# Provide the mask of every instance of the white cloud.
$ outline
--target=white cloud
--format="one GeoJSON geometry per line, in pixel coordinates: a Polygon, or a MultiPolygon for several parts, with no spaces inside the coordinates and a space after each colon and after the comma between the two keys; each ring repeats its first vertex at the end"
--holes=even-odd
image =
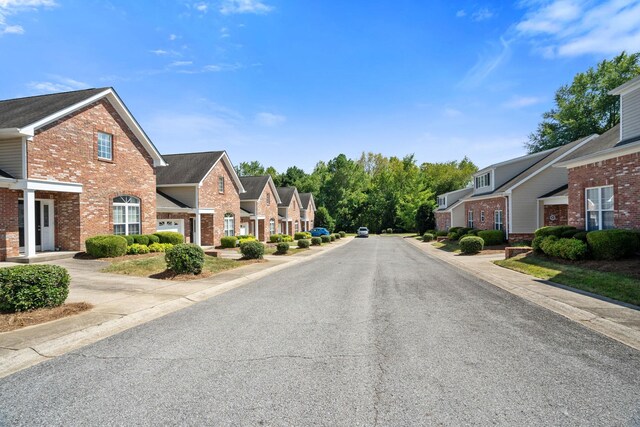
{"type": "Polygon", "coordinates": [[[492,12],[487,8],[482,8],[472,13],[472,18],[473,20],[478,22],[483,21],[489,19],[493,17],[493,12],[492,12]]]}
{"type": "Polygon", "coordinates": [[[273,7],[266,4],[261,0],[223,0],[220,10],[221,13],[226,15],[231,14],[264,14],[272,11],[273,7]]]}
{"type": "Polygon", "coordinates": [[[450,107],[446,107],[443,112],[443,115],[448,118],[454,118],[462,116],[463,113],[460,111],[456,109],[450,107]]]}
{"type": "Polygon", "coordinates": [[[286,122],[286,117],[282,115],[275,114],[266,112],[261,112],[255,115],[255,122],[263,126],[271,127],[275,127],[280,125],[286,122]]]}
{"type": "Polygon", "coordinates": [[[609,0],[602,2],[588,2],[573,0],[552,0],[544,2],[529,3],[524,19],[514,27],[521,37],[531,40],[537,51],[548,57],[569,57],[587,54],[606,55],[618,53],[624,50],[631,52],[640,51],[640,0],[609,0]]]}
{"type": "Polygon", "coordinates": [[[179,37],[175,34],[170,34],[169,36],[169,40],[172,41],[176,40],[179,37]]]}
{"type": "Polygon", "coordinates": [[[175,61],[171,63],[170,62],[169,67],[182,67],[191,65],[194,63],[191,61],[175,61]]]}
{"type": "Polygon", "coordinates": [[[463,9],[456,11],[456,17],[460,18],[466,16],[466,11],[463,9]]]}
{"type": "Polygon", "coordinates": [[[219,31],[221,39],[222,38],[226,38],[230,37],[229,29],[226,27],[222,27],[219,31]]]}
{"type": "Polygon", "coordinates": [[[486,54],[481,55],[476,63],[467,73],[458,86],[468,88],[477,86],[483,81],[501,65],[508,59],[511,53],[510,42],[502,38],[501,37],[499,46],[493,48],[494,52],[488,55],[486,54]]]}
{"type": "Polygon", "coordinates": [[[194,5],[194,7],[197,11],[205,13],[208,11],[208,4],[206,3],[202,2],[194,5]]]}
{"type": "Polygon", "coordinates": [[[169,54],[169,52],[161,49],[157,49],[155,50],[151,50],[150,52],[160,56],[169,54]]]}
{"type": "Polygon", "coordinates": [[[37,11],[40,8],[58,6],[54,0],[0,0],[0,35],[5,34],[24,34],[25,30],[21,25],[11,24],[7,23],[7,17],[13,15],[20,13],[37,11]]]}
{"type": "Polygon", "coordinates": [[[538,104],[542,102],[543,100],[537,97],[532,97],[514,96],[513,98],[506,102],[502,104],[503,107],[511,109],[517,109],[526,107],[538,104]]]}
{"type": "Polygon", "coordinates": [[[73,79],[60,76],[50,76],[53,81],[30,82],[27,85],[32,92],[39,94],[61,92],[85,89],[91,87],[87,84],[73,79]]]}

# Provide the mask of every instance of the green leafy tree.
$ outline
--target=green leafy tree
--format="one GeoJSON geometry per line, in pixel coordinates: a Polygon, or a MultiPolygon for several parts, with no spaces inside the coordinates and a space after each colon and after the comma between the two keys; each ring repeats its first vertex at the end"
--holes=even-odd
{"type": "Polygon", "coordinates": [[[319,227],[323,227],[327,229],[332,233],[335,228],[335,221],[329,213],[326,207],[321,206],[317,208],[315,213],[314,226],[319,227]]]}
{"type": "Polygon", "coordinates": [[[423,234],[428,230],[432,230],[436,228],[436,221],[434,211],[435,207],[434,203],[430,201],[419,206],[417,211],[415,220],[418,232],[421,236],[423,234]]]}
{"type": "Polygon", "coordinates": [[[601,134],[610,129],[620,121],[619,112],[619,96],[608,95],[609,91],[640,74],[640,53],[628,54],[623,52],[610,60],[603,60],[595,68],[591,67],[585,72],[577,73],[570,85],[564,85],[555,92],[555,107],[544,113],[542,122],[538,126],[535,132],[529,135],[529,141],[525,144],[529,152],[533,153],[560,146],[595,133],[601,134]]]}
{"type": "Polygon", "coordinates": [[[256,161],[249,162],[242,162],[235,166],[236,171],[239,176],[259,176],[265,174],[265,168],[260,162],[256,161]]]}
{"type": "Polygon", "coordinates": [[[433,191],[433,201],[437,195],[463,188],[470,182],[474,173],[478,170],[477,166],[466,157],[459,161],[453,161],[441,163],[423,163],[420,168],[424,178],[426,187],[433,191]]]}

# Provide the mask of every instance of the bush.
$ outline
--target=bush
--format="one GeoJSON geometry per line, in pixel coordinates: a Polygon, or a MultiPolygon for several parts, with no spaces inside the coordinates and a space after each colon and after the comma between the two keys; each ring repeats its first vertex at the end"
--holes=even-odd
{"type": "Polygon", "coordinates": [[[14,312],[46,307],[54,307],[62,305],[68,296],[70,278],[67,270],[59,266],[51,265],[26,265],[4,268],[0,268],[0,312],[14,312]]]}
{"type": "Polygon", "coordinates": [[[204,265],[204,251],[199,245],[182,243],[176,245],[165,253],[165,259],[168,268],[177,274],[200,274],[204,265]]]}
{"type": "Polygon", "coordinates": [[[424,235],[423,233],[422,240],[425,242],[429,242],[434,240],[434,235],[430,233],[425,233],[424,235]]]}
{"type": "Polygon", "coordinates": [[[149,240],[148,236],[144,235],[131,235],[132,238],[133,236],[134,242],[134,243],[142,245],[148,246],[149,242],[149,240]]]}
{"type": "Polygon", "coordinates": [[[134,236],[132,235],[124,235],[123,237],[126,239],[127,243],[128,246],[133,244],[135,243],[134,236]]]}
{"type": "Polygon", "coordinates": [[[578,231],[578,232],[574,234],[572,238],[575,239],[580,240],[586,243],[587,241],[587,232],[585,231],[578,231]]]}
{"type": "Polygon", "coordinates": [[[248,235],[235,236],[240,243],[242,243],[243,241],[254,240],[252,241],[257,241],[257,238],[251,234],[246,234],[248,235]]]}
{"type": "Polygon", "coordinates": [[[443,230],[444,231],[438,231],[434,234],[438,237],[446,237],[448,234],[448,232],[443,230]]]}
{"type": "Polygon", "coordinates": [[[319,237],[321,237],[322,243],[330,243],[331,241],[331,237],[328,235],[323,235],[319,237]]]}
{"type": "Polygon", "coordinates": [[[532,250],[533,248],[534,253],[540,254],[543,253],[541,246],[542,241],[546,238],[542,236],[537,236],[532,240],[531,244],[532,250]]]}
{"type": "Polygon", "coordinates": [[[233,236],[225,236],[221,238],[221,244],[222,248],[235,248],[238,240],[237,237],[233,236]]]}
{"type": "Polygon", "coordinates": [[[337,241],[338,240],[342,238],[341,237],[339,233],[334,233],[333,235],[337,241]]]}
{"type": "Polygon", "coordinates": [[[165,245],[167,245],[169,244],[153,243],[148,246],[150,252],[154,253],[161,252],[165,252],[165,245]]]}
{"type": "Polygon", "coordinates": [[[341,238],[345,238],[346,236],[346,232],[342,231],[341,231],[337,234],[339,234],[341,238]]]}
{"type": "Polygon", "coordinates": [[[90,255],[97,258],[106,258],[124,256],[127,252],[127,242],[126,237],[114,235],[98,235],[85,240],[86,252],[90,255]]]}
{"type": "Polygon", "coordinates": [[[298,232],[294,233],[294,240],[297,240],[309,238],[311,237],[311,234],[308,232],[298,232]]]}
{"type": "Polygon", "coordinates": [[[312,237],[311,240],[311,245],[318,246],[320,246],[322,244],[322,240],[321,237],[312,237]]]}
{"type": "Polygon", "coordinates": [[[289,243],[285,242],[281,242],[277,244],[276,249],[277,249],[276,252],[278,254],[286,254],[290,248],[289,243]]]}
{"type": "Polygon", "coordinates": [[[569,229],[562,232],[559,237],[564,238],[573,238],[574,235],[581,231],[583,231],[575,228],[571,228],[573,229],[569,229]]]}
{"type": "Polygon", "coordinates": [[[554,243],[558,240],[558,237],[554,235],[549,235],[547,236],[538,236],[543,238],[539,244],[539,246],[540,250],[545,254],[552,256],[554,256],[550,254],[554,252],[552,247],[554,243]]]}
{"type": "Polygon", "coordinates": [[[486,246],[493,246],[502,244],[505,240],[505,233],[500,230],[482,230],[477,232],[477,236],[483,239],[486,246]]]}
{"type": "Polygon", "coordinates": [[[631,256],[640,249],[640,242],[637,233],[629,230],[615,229],[588,232],[586,236],[589,249],[595,259],[604,260],[616,260],[631,256]]]}
{"type": "Polygon", "coordinates": [[[274,234],[270,236],[270,243],[287,242],[292,242],[293,238],[289,235],[285,234],[274,234]]]}
{"type": "Polygon", "coordinates": [[[181,233],[168,231],[162,232],[157,232],[153,234],[159,238],[159,243],[169,243],[173,245],[176,245],[184,243],[184,237],[181,233]]]}
{"type": "Polygon", "coordinates": [[[561,238],[563,233],[569,230],[575,230],[575,227],[562,225],[560,226],[550,226],[542,227],[538,229],[534,232],[535,237],[555,236],[561,238]]]}
{"type": "Polygon", "coordinates": [[[451,233],[456,233],[462,229],[464,227],[452,227],[450,228],[449,228],[448,232],[451,233]]]}
{"type": "Polygon", "coordinates": [[[331,242],[335,241],[336,239],[335,235],[333,234],[332,234],[327,237],[329,237],[331,242]]]}
{"type": "Polygon", "coordinates": [[[240,250],[242,254],[244,259],[262,259],[264,255],[265,247],[261,242],[255,241],[245,241],[240,246],[240,250]]]}
{"type": "Polygon", "coordinates": [[[150,250],[149,246],[141,244],[135,243],[127,247],[127,254],[133,255],[138,254],[146,254],[150,252],[150,250]]]}
{"type": "Polygon", "coordinates": [[[393,229],[391,228],[387,228],[386,231],[387,234],[391,234],[393,233],[393,229]]]}
{"type": "Polygon", "coordinates": [[[305,248],[303,249],[309,248],[310,244],[311,243],[309,239],[301,239],[299,240],[298,241],[298,248],[305,248]]]}
{"type": "Polygon", "coordinates": [[[151,234],[145,236],[149,239],[149,245],[156,243],[156,244],[161,242],[158,236],[151,234]]]}
{"type": "Polygon", "coordinates": [[[484,241],[481,237],[473,236],[466,236],[461,239],[459,243],[462,254],[475,254],[479,252],[483,249],[484,245],[484,241]]]}
{"type": "Polygon", "coordinates": [[[580,260],[586,258],[588,254],[588,247],[586,243],[576,239],[570,238],[561,238],[552,245],[553,256],[569,260],[580,260]]]}

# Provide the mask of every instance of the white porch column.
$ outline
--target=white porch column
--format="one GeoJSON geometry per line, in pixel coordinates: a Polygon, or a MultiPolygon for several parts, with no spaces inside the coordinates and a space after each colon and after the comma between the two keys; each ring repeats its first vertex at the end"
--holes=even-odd
{"type": "Polygon", "coordinates": [[[256,200],[255,204],[255,208],[254,212],[255,216],[254,221],[254,234],[257,240],[260,240],[259,232],[259,228],[258,209],[258,203],[256,200]]]}
{"type": "Polygon", "coordinates": [[[198,212],[196,212],[195,225],[194,235],[195,241],[194,243],[200,246],[201,246],[201,214],[198,212]]]}
{"type": "Polygon", "coordinates": [[[24,250],[27,257],[35,256],[36,252],[36,227],[35,220],[36,216],[35,209],[35,190],[23,190],[24,196],[24,250]]]}
{"type": "Polygon", "coordinates": [[[285,234],[289,235],[289,229],[288,224],[289,226],[288,208],[286,209],[285,210],[285,234]]]}

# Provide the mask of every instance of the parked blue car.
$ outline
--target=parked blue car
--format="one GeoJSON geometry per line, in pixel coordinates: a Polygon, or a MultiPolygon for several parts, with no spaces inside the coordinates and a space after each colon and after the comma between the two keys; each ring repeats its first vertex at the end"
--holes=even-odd
{"type": "Polygon", "coordinates": [[[310,230],[312,237],[318,237],[324,235],[330,235],[330,232],[325,228],[320,227],[316,227],[310,230]]]}

